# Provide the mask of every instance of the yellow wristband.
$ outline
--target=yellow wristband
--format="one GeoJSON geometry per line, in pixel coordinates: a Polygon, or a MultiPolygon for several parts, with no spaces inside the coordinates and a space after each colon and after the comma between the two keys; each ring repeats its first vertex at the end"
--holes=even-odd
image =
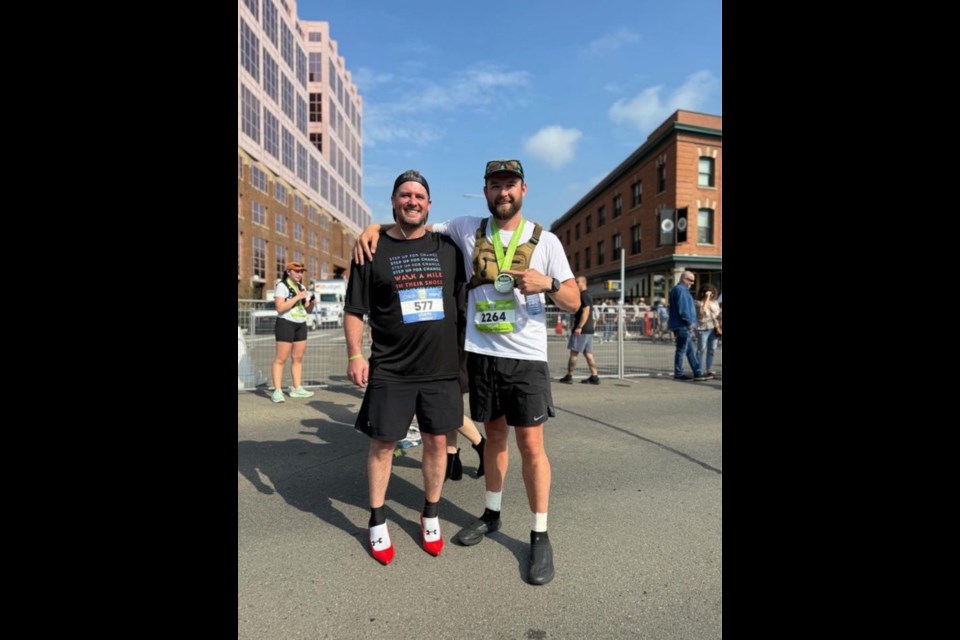
{"type": "Polygon", "coordinates": [[[354,355],[349,357],[348,360],[348,361],[352,361],[359,358],[363,358],[364,356],[361,354],[356,354],[354,355]]]}

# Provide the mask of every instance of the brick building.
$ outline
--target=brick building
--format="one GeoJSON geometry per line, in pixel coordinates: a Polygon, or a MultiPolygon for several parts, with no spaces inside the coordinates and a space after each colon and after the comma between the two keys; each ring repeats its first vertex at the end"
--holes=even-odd
{"type": "Polygon", "coordinates": [[[353,240],[370,221],[370,211],[362,197],[362,100],[334,40],[330,38],[328,23],[304,21],[297,17],[295,0],[238,0],[238,298],[263,298],[280,276],[287,261],[295,259],[306,264],[308,281],[340,277],[348,271],[353,240]]]}
{"type": "Polygon", "coordinates": [[[652,132],[643,144],[552,225],[551,229],[562,241],[574,274],[587,276],[590,292],[595,296],[619,298],[619,293],[606,290],[605,285],[608,280],[620,280],[620,248],[625,250],[625,298],[643,296],[648,303],[667,295],[685,268],[695,273],[697,280],[694,290],[709,282],[722,289],[722,116],[678,110],[652,132]]]}

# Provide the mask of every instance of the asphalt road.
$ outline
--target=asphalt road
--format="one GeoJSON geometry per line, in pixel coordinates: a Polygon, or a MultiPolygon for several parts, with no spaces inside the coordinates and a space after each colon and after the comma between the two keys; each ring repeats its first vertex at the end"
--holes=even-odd
{"type": "Polygon", "coordinates": [[[420,549],[418,515],[423,503],[419,446],[395,461],[386,509],[397,556],[390,566],[381,566],[368,555],[366,536],[368,509],[365,471],[366,437],[351,428],[362,397],[360,390],[342,383],[318,390],[315,397],[274,405],[263,391],[238,393],[238,639],[338,638],[644,638],[668,640],[722,638],[722,381],[681,382],[659,377],[603,380],[601,385],[553,385],[557,416],[546,423],[546,444],[553,471],[549,523],[557,574],[553,583],[535,588],[522,580],[528,547],[530,518],[515,445],[511,441],[510,462],[503,499],[503,529],[472,548],[456,547],[449,538],[483,510],[483,480],[473,479],[477,455],[463,442],[464,479],[446,483],[439,513],[446,548],[436,559],[420,549]]]}

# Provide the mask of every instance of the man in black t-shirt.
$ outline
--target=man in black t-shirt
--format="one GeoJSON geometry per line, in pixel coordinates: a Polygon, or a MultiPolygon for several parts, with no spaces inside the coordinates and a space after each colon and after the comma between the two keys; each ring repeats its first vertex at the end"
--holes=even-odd
{"type": "Polygon", "coordinates": [[[585,277],[579,276],[576,281],[581,297],[580,307],[577,312],[571,315],[571,333],[568,343],[569,354],[567,374],[558,382],[572,384],[572,374],[576,366],[578,353],[583,353],[591,374],[589,378],[585,378],[581,383],[600,384],[597,367],[593,356],[592,345],[594,330],[594,318],[592,297],[587,291],[587,281],[585,277]]]}
{"type": "Polygon", "coordinates": [[[443,545],[437,510],[446,468],[446,433],[457,429],[463,422],[463,400],[460,392],[457,332],[457,297],[466,281],[464,262],[457,246],[448,237],[425,231],[430,204],[428,183],[419,172],[410,170],[397,177],[391,198],[396,225],[381,235],[378,254],[364,265],[352,264],[344,309],[344,327],[348,352],[348,378],[366,390],[355,427],[370,437],[367,465],[371,514],[369,525],[371,554],[380,562],[388,565],[395,553],[386,524],[384,506],[395,446],[405,435],[415,413],[424,445],[422,464],[425,498],[421,529],[423,547],[430,555],[440,555],[443,545]],[[363,315],[368,313],[372,339],[370,362],[362,354],[363,315]]]}

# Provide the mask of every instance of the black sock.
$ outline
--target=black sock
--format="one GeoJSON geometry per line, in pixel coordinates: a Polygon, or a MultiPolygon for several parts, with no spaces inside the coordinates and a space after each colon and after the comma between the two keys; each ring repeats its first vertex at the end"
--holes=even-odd
{"type": "Polygon", "coordinates": [[[500,518],[500,511],[496,511],[486,508],[484,512],[480,518],[488,523],[500,518]]]}
{"type": "Polygon", "coordinates": [[[539,532],[531,531],[531,544],[534,544],[536,542],[541,542],[547,540],[549,540],[547,532],[539,532]]]}
{"type": "Polygon", "coordinates": [[[425,500],[423,512],[423,518],[433,518],[438,517],[439,509],[439,501],[431,503],[431,502],[425,500]]]}
{"type": "Polygon", "coordinates": [[[375,508],[371,508],[371,514],[369,522],[367,527],[372,527],[384,524],[386,519],[385,516],[385,505],[375,508]]]}

